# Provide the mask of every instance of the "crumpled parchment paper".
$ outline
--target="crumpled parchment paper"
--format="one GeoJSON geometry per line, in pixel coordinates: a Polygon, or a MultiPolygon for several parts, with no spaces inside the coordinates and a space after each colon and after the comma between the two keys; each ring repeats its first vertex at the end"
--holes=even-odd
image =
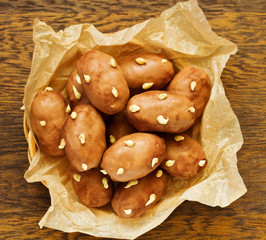
{"type": "Polygon", "coordinates": [[[196,201],[211,206],[218,206],[225,207],[245,193],[246,189],[242,179],[238,172],[236,152],[240,149],[243,141],[238,119],[233,112],[226,97],[220,77],[224,67],[231,54],[236,54],[237,46],[233,43],[216,35],[212,30],[196,0],[192,0],[185,2],[179,3],[162,13],[160,17],[152,19],[115,33],[107,35],[100,32],[91,24],[74,25],[56,33],[51,27],[36,19],[33,28],[33,38],[35,45],[30,75],[25,88],[24,104],[29,127],[30,127],[29,113],[32,100],[38,90],[50,86],[60,91],[66,96],[65,89],[66,82],[78,58],[84,53],[92,48],[100,50],[112,55],[117,59],[125,53],[144,47],[156,53],[164,52],[174,64],[176,69],[191,65],[204,69],[210,76],[212,83],[211,97],[206,107],[201,121],[196,124],[191,135],[201,143],[208,159],[208,165],[202,174],[186,181],[171,178],[166,193],[162,200],[142,217],[135,219],[119,219],[113,212],[110,205],[99,209],[94,208],[90,209],[81,204],[75,193],[67,173],[68,163],[65,157],[55,158],[49,157],[38,150],[25,174],[25,178],[29,182],[45,181],[51,196],[51,206],[41,220],[39,225],[68,232],[80,232],[100,237],[134,239],[160,224],[185,200],[196,201]]]}

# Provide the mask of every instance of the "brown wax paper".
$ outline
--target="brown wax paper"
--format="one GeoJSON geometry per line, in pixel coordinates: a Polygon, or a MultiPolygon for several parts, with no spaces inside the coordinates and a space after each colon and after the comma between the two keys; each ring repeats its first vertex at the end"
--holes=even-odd
{"type": "Polygon", "coordinates": [[[240,149],[243,141],[238,119],[233,112],[226,97],[220,77],[224,67],[231,54],[236,54],[237,46],[233,43],[216,35],[212,30],[196,0],[192,0],[185,2],[179,3],[162,13],[160,17],[151,19],[118,32],[107,35],[103,34],[90,24],[81,24],[71,26],[62,31],[54,32],[52,28],[37,19],[35,20],[33,28],[33,38],[35,45],[30,75],[25,90],[24,105],[29,127],[31,128],[29,117],[30,107],[37,90],[50,86],[60,91],[66,96],[65,89],[66,82],[79,57],[88,50],[97,49],[105,52],[118,59],[124,54],[142,48],[146,48],[156,53],[164,52],[178,70],[186,66],[196,66],[206,71],[210,77],[212,84],[211,96],[200,121],[196,123],[191,133],[202,145],[208,160],[208,166],[201,174],[189,180],[170,179],[165,196],[155,206],[141,217],[136,219],[121,219],[116,216],[109,205],[98,209],[85,207],[77,198],[67,173],[68,163],[67,159],[63,157],[59,158],[50,157],[38,150],[25,174],[25,179],[29,182],[45,181],[51,196],[51,205],[39,223],[40,227],[44,226],[68,232],[80,232],[100,237],[105,237],[127,239],[133,239],[155,227],[163,221],[185,200],[196,201],[211,206],[218,206],[225,207],[245,193],[246,189],[242,179],[238,172],[236,152],[240,149]]]}

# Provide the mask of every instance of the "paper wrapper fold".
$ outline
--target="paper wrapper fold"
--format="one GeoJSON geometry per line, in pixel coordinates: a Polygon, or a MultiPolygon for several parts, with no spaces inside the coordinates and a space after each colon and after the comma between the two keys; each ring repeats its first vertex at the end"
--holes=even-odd
{"type": "Polygon", "coordinates": [[[196,66],[206,71],[212,80],[212,89],[211,96],[200,122],[196,124],[192,132],[194,137],[201,142],[208,160],[208,165],[201,175],[187,181],[171,179],[168,185],[166,193],[162,200],[143,216],[136,219],[119,219],[114,213],[109,205],[99,209],[89,209],[79,202],[67,173],[68,161],[64,158],[51,158],[37,150],[24,177],[29,182],[45,181],[51,196],[51,206],[39,223],[40,227],[44,226],[68,232],[80,232],[100,237],[105,237],[127,239],[134,239],[158,225],[168,217],[176,207],[186,200],[196,201],[211,206],[218,206],[225,207],[245,193],[246,189],[242,179],[238,172],[236,153],[240,148],[243,142],[239,123],[226,97],[220,77],[224,67],[231,54],[237,53],[237,46],[231,42],[218,36],[213,32],[196,0],[185,2],[179,3],[162,13],[160,17],[152,19],[115,33],[107,35],[100,32],[91,24],[83,24],[71,26],[62,31],[54,32],[52,28],[37,19],[35,20],[33,28],[33,39],[35,44],[31,72],[25,88],[24,105],[29,127],[31,130],[29,118],[30,107],[37,90],[50,86],[60,91],[66,96],[65,91],[66,82],[78,59],[82,54],[91,49],[97,49],[105,52],[118,59],[124,54],[144,47],[156,53],[164,53],[174,63],[176,70],[188,66],[196,66]]]}

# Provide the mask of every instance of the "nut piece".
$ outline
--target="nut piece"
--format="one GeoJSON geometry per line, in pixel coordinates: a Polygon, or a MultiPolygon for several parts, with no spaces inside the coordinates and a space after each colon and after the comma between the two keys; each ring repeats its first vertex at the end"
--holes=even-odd
{"type": "Polygon", "coordinates": [[[203,167],[205,165],[206,161],[207,160],[200,160],[198,164],[199,164],[200,167],[203,167]]]}
{"type": "Polygon", "coordinates": [[[118,92],[116,88],[114,87],[113,86],[111,91],[114,97],[117,98],[118,96],[118,92]]]}
{"type": "Polygon", "coordinates": [[[130,215],[132,213],[132,209],[127,209],[123,211],[128,215],[130,215]]]}
{"type": "Polygon", "coordinates": [[[140,65],[146,64],[146,60],[143,58],[139,57],[135,59],[136,63],[138,63],[140,65]]]}
{"type": "Polygon", "coordinates": [[[123,168],[119,168],[117,171],[117,175],[123,174],[124,173],[124,169],[123,168]]]}
{"type": "Polygon", "coordinates": [[[156,195],[155,194],[151,194],[149,199],[147,203],[144,205],[147,206],[153,202],[155,201],[156,197],[156,195]]]}
{"type": "Polygon", "coordinates": [[[49,87],[46,87],[44,91],[44,92],[49,91],[53,91],[53,88],[49,87]]]}
{"type": "Polygon", "coordinates": [[[174,140],[178,142],[183,140],[186,138],[184,136],[180,135],[176,135],[174,138],[174,140]]]}
{"type": "Polygon", "coordinates": [[[167,63],[167,59],[162,59],[162,63],[164,64],[167,63]]]}
{"type": "Polygon", "coordinates": [[[117,63],[115,59],[113,58],[111,58],[110,61],[110,65],[114,68],[118,67],[117,66],[117,63]]]}
{"type": "Polygon", "coordinates": [[[71,108],[69,104],[68,104],[66,108],[66,113],[70,113],[71,112],[71,108]]]}
{"type": "Polygon", "coordinates": [[[77,115],[77,114],[74,110],[71,114],[71,118],[74,119],[76,119],[77,115]]]}
{"type": "Polygon", "coordinates": [[[60,149],[64,149],[64,148],[66,144],[66,142],[64,138],[62,138],[60,142],[60,145],[57,147],[60,149]]]}
{"type": "Polygon", "coordinates": [[[41,122],[40,120],[40,124],[42,127],[46,126],[46,121],[42,120],[41,122]]]}
{"type": "Polygon", "coordinates": [[[123,142],[129,147],[133,147],[135,144],[136,143],[132,140],[128,140],[123,142]]]}
{"type": "Polygon", "coordinates": [[[107,175],[107,172],[103,169],[101,169],[100,172],[105,175],[107,175]]]}
{"type": "Polygon", "coordinates": [[[82,133],[79,135],[79,139],[81,143],[81,144],[85,144],[85,135],[86,134],[82,133]]]}
{"type": "Polygon", "coordinates": [[[102,177],[102,183],[105,189],[108,189],[109,185],[108,187],[108,180],[105,176],[103,179],[102,177]]]}
{"type": "Polygon", "coordinates": [[[81,85],[82,83],[80,78],[78,74],[76,74],[76,79],[77,83],[81,85]]]}
{"type": "Polygon", "coordinates": [[[78,91],[74,85],[73,86],[73,91],[76,99],[79,100],[81,97],[81,93],[79,92],[78,91]]]}
{"type": "Polygon", "coordinates": [[[84,75],[84,79],[86,83],[90,83],[91,79],[92,78],[88,75],[84,75]]]}
{"type": "Polygon", "coordinates": [[[162,93],[158,95],[158,99],[161,100],[163,100],[167,98],[167,93],[162,93]]]}
{"type": "Polygon", "coordinates": [[[158,163],[159,159],[157,158],[153,158],[152,161],[152,166],[153,168],[155,164],[158,163]]]}
{"type": "Polygon", "coordinates": [[[130,187],[138,184],[138,180],[132,180],[128,182],[128,184],[124,187],[126,188],[130,188],[130,187]]]}
{"type": "Polygon", "coordinates": [[[134,105],[129,106],[129,111],[133,113],[137,112],[141,109],[140,108],[138,105],[132,104],[134,105]]]}
{"type": "Polygon", "coordinates": [[[167,160],[165,163],[166,166],[169,167],[173,166],[175,162],[175,160],[167,160]]]}
{"type": "Polygon", "coordinates": [[[110,143],[112,144],[116,142],[116,138],[112,135],[110,135],[109,138],[110,143]]]}
{"type": "Polygon", "coordinates": [[[186,110],[192,112],[190,113],[195,113],[195,108],[193,107],[191,107],[186,110]]]}
{"type": "Polygon", "coordinates": [[[162,170],[158,170],[156,173],[156,177],[158,177],[158,178],[162,176],[163,175],[163,171],[162,170]]]}
{"type": "Polygon", "coordinates": [[[86,171],[88,168],[87,164],[85,164],[83,163],[81,167],[82,167],[82,169],[86,171]]]}
{"type": "Polygon", "coordinates": [[[78,182],[80,182],[81,178],[81,175],[77,173],[74,173],[73,175],[73,179],[78,182]]]}
{"type": "Polygon", "coordinates": [[[161,115],[160,114],[157,118],[157,120],[160,124],[165,125],[166,125],[169,119],[168,117],[166,118],[165,118],[161,115]]]}
{"type": "Polygon", "coordinates": [[[107,175],[107,172],[103,169],[99,171],[105,175],[107,175]]]}
{"type": "Polygon", "coordinates": [[[197,85],[196,81],[192,81],[190,85],[191,91],[194,91],[197,85]]]}
{"type": "Polygon", "coordinates": [[[142,86],[143,89],[146,90],[153,86],[154,83],[152,82],[148,83],[144,83],[142,86]]]}

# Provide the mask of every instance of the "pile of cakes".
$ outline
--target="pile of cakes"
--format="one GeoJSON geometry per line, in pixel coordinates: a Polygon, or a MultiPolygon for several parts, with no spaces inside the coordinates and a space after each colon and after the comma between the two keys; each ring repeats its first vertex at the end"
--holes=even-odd
{"type": "Polygon", "coordinates": [[[169,175],[173,177],[186,179],[191,178],[200,173],[207,166],[207,159],[199,143],[183,132],[191,128],[195,121],[200,118],[210,96],[211,84],[209,77],[203,70],[193,67],[187,67],[176,73],[170,60],[166,57],[143,50],[134,52],[120,58],[118,63],[111,55],[95,50],[85,52],[78,61],[66,84],[68,99],[64,99],[60,92],[50,87],[38,91],[32,103],[30,116],[31,124],[40,148],[46,154],[52,156],[66,156],[69,162],[69,174],[72,180],[73,186],[81,202],[88,207],[101,207],[110,203],[115,213],[122,218],[130,218],[139,217],[158,202],[165,192],[169,175]]]}

